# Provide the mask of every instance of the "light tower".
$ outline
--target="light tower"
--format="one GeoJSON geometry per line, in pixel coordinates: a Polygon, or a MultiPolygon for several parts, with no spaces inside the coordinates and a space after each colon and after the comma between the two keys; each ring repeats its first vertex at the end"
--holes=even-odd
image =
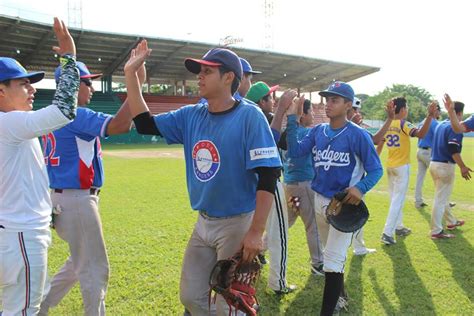
{"type": "Polygon", "coordinates": [[[264,48],[270,50],[274,48],[274,33],[273,29],[274,9],[274,0],[264,0],[264,24],[265,22],[264,29],[264,48]]]}
{"type": "Polygon", "coordinates": [[[81,29],[83,28],[82,17],[82,0],[68,0],[68,26],[76,28],[81,29]]]}

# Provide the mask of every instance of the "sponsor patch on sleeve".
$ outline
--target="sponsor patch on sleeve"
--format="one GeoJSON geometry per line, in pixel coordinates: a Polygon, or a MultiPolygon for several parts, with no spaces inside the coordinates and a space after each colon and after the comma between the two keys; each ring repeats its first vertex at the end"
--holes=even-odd
{"type": "Polygon", "coordinates": [[[278,152],[277,147],[268,147],[264,148],[259,148],[253,149],[249,151],[251,160],[264,159],[273,158],[278,157],[278,152]]]}

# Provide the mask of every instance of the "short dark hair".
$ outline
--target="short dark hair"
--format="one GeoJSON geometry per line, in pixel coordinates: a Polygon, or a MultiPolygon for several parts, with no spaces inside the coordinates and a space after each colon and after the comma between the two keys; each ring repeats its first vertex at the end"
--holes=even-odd
{"type": "Polygon", "coordinates": [[[0,81],[0,84],[2,84],[6,86],[9,86],[11,82],[11,79],[6,79],[8,80],[0,81]]]}
{"type": "MultiPolygon", "coordinates": [[[[240,81],[235,73],[234,74],[234,79],[231,86],[231,95],[235,95],[234,94],[237,90],[240,84],[240,81]]],[[[218,67],[220,74],[221,78],[225,73],[232,72],[234,71],[228,69],[228,68],[221,66],[218,67]]]]}
{"type": "Polygon", "coordinates": [[[458,101],[454,101],[454,107],[456,114],[458,114],[462,112],[463,112],[464,108],[464,106],[465,106],[463,102],[458,101]]]}
{"type": "Polygon", "coordinates": [[[402,108],[406,108],[407,104],[407,101],[405,97],[397,97],[393,99],[392,99],[394,103],[395,107],[395,114],[398,114],[402,108]]]}
{"type": "Polygon", "coordinates": [[[268,101],[271,95],[269,94],[266,95],[260,99],[257,103],[261,101],[269,102],[268,101]]]}
{"type": "Polygon", "coordinates": [[[311,101],[309,99],[305,99],[303,106],[303,112],[304,114],[308,114],[309,111],[311,107],[311,101]]]}

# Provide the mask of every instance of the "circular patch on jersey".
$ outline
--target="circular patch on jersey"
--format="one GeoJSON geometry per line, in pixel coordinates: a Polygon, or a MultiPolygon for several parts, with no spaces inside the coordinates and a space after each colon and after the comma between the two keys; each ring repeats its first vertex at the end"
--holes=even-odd
{"type": "Polygon", "coordinates": [[[212,179],[217,173],[219,169],[220,165],[220,157],[217,148],[213,142],[206,140],[201,140],[194,145],[192,153],[193,165],[194,172],[197,178],[202,182],[206,182],[212,179]]]}

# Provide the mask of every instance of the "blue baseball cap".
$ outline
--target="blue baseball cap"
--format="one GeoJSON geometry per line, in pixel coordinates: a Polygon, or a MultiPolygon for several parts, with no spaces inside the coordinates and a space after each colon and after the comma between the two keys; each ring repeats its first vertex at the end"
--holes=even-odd
{"type": "Polygon", "coordinates": [[[245,59],[240,57],[240,60],[242,67],[244,75],[246,73],[256,74],[260,74],[263,72],[259,71],[253,70],[249,62],[245,59]]]}
{"type": "MultiPolygon", "coordinates": [[[[89,70],[86,65],[82,62],[76,60],[76,64],[79,70],[81,80],[82,79],[94,79],[98,78],[102,76],[102,73],[98,74],[91,74],[89,70]]],[[[58,66],[55,71],[55,80],[57,84],[59,82],[59,78],[62,70],[61,66],[58,66]]]]}
{"type": "Polygon", "coordinates": [[[34,72],[28,73],[27,71],[19,62],[12,58],[6,57],[0,57],[0,82],[13,79],[17,79],[28,78],[30,81],[30,83],[35,83],[43,79],[45,74],[44,72],[34,72]]]}
{"type": "Polygon", "coordinates": [[[200,59],[195,59],[189,58],[185,59],[185,66],[187,70],[195,74],[199,73],[201,69],[201,65],[205,65],[213,67],[223,66],[233,72],[240,81],[243,75],[242,66],[239,57],[233,52],[227,49],[221,48],[215,48],[210,50],[200,59]]]}
{"type": "Polygon", "coordinates": [[[344,82],[340,81],[336,81],[332,83],[331,83],[327,89],[323,91],[320,91],[319,94],[320,95],[324,97],[337,95],[350,100],[353,102],[354,100],[354,91],[350,85],[344,82]]]}

